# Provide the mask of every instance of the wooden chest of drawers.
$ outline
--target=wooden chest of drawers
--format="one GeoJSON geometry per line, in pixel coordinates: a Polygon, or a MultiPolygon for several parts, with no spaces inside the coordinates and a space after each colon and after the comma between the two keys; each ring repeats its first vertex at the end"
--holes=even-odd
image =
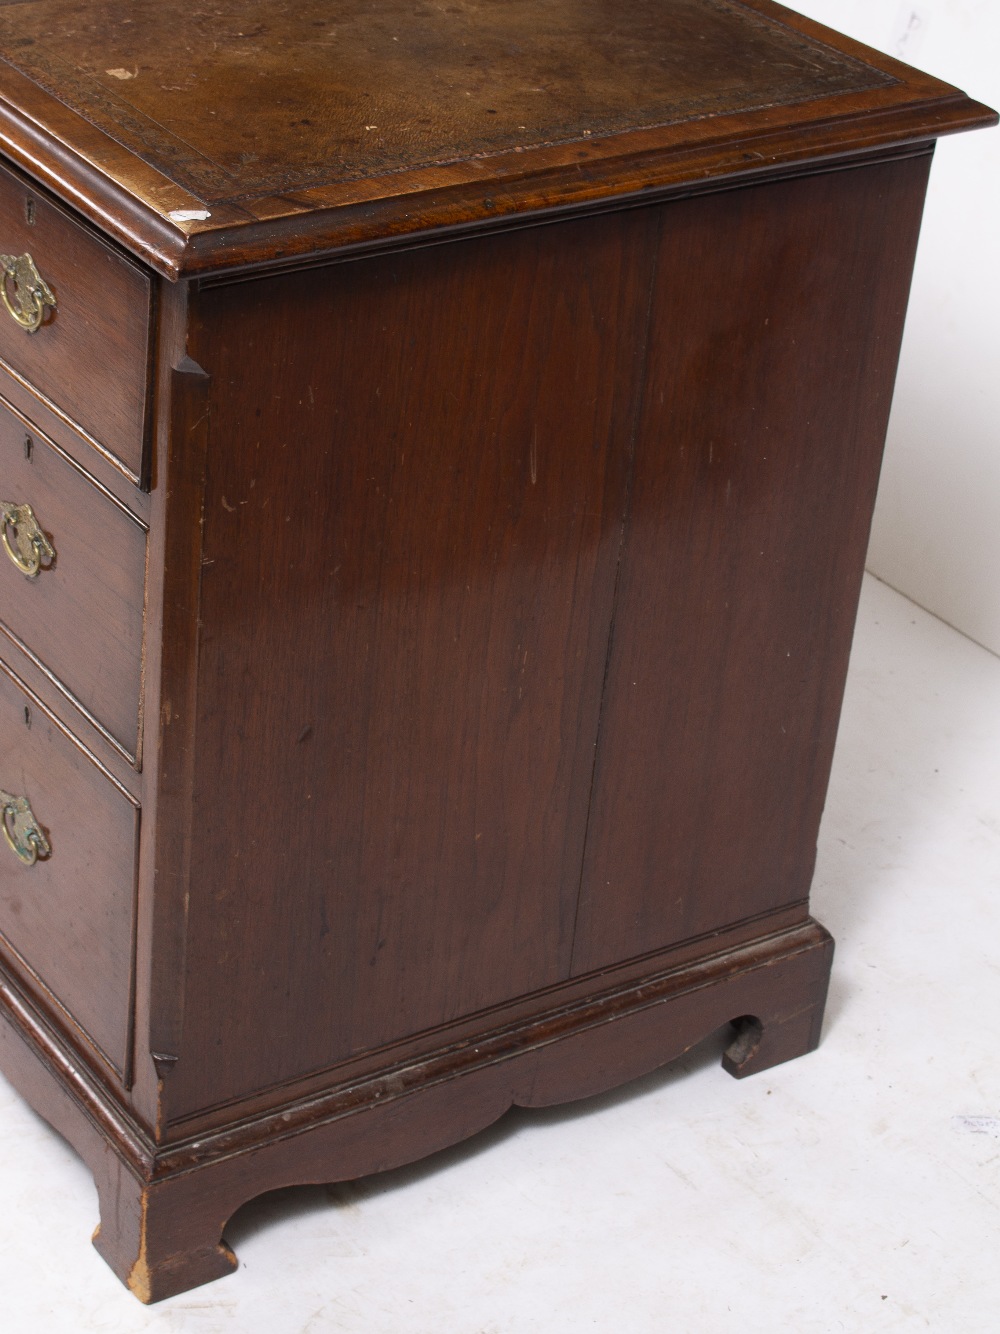
{"type": "Polygon", "coordinates": [[[736,1025],[725,1066],[740,1076],[812,1049],[818,1039],[832,948],[807,901],[933,140],[996,118],[958,92],[761,0],[646,0],[619,10],[567,0],[437,9],[228,1],[203,13],[169,0],[120,15],[108,3],[38,0],[0,9],[0,264],[0,515],[8,560],[0,571],[0,1064],[93,1168],[102,1201],[97,1248],[139,1297],[151,1301],[229,1272],[224,1222],[249,1197],[287,1183],[344,1179],[411,1160],[483,1128],[513,1103],[540,1106],[603,1090],[666,1062],[725,1023],[736,1025]]]}

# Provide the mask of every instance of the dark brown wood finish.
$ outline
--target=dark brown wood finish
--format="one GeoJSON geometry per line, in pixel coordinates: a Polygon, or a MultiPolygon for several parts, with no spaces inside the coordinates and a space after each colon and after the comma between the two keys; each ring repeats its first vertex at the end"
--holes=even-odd
{"type": "Polygon", "coordinates": [[[102,1204],[98,1249],[139,1298],[153,1301],[231,1271],[225,1219],[255,1193],[297,1182],[343,1179],[403,1163],[474,1133],[513,1105],[542,1106],[604,1090],[664,1063],[727,1022],[736,1025],[724,1066],[739,1077],[811,1050],[818,1040],[833,946],[807,901],[931,146],[939,135],[996,119],[961,93],[761,0],[518,0],[426,10],[407,5],[224,0],[210,9],[105,0],[30,0],[0,12],[0,251],[32,255],[58,295],[56,315],[32,335],[0,315],[0,499],[31,503],[57,554],[36,580],[0,571],[0,789],[29,796],[52,853],[29,869],[0,840],[0,1066],[93,1168],[102,1204]]]}
{"type": "Polygon", "coordinates": [[[30,254],[56,300],[55,309],[47,309],[42,326],[34,333],[26,332],[0,309],[0,367],[31,391],[50,411],[54,408],[84,435],[90,445],[114,463],[135,483],[143,479],[147,413],[151,286],[150,275],[13,173],[0,167],[0,251],[11,255],[30,254]]]}
{"type": "Polygon", "coordinates": [[[128,1081],[130,1065],[138,804],[57,720],[0,659],[0,789],[27,798],[52,850],[32,866],[22,864],[5,844],[0,843],[0,951],[37,998],[91,1057],[96,1053],[123,1083],[128,1081]]]}
{"type": "Polygon", "coordinates": [[[211,374],[212,445],[204,510],[196,811],[183,1059],[168,1086],[172,1113],[245,1094],[276,1074],[293,1075],[563,980],[568,970],[630,451],[638,404],[657,217],[648,211],[384,259],[205,293],[194,357],[211,374]],[[274,324],[276,306],[299,311],[296,327],[274,324]],[[247,356],[278,374],[245,376],[247,356]],[[293,955],[274,953],[276,936],[297,942],[293,955]]]}
{"type": "MultiPolygon", "coordinates": [[[[151,498],[148,490],[137,488],[135,483],[110,456],[95,449],[91,440],[75,426],[56,403],[45,404],[27,383],[0,369],[0,399],[24,419],[28,420],[104,490],[112,494],[148,528],[151,498]]],[[[154,282],[160,282],[153,274],[154,282]]]]}
{"type": "Polygon", "coordinates": [[[195,353],[211,377],[212,444],[205,504],[192,872],[183,1041],[164,1093],[165,1125],[416,1034],[783,907],[805,909],[927,171],[927,157],[483,241],[214,290],[203,297],[195,353]],[[298,331],[273,324],[275,306],[300,312],[298,331]],[[248,350],[278,377],[243,375],[248,350]],[[332,325],[327,343],[310,335],[321,310],[332,325]],[[273,756],[290,755],[276,785],[273,756]]]}
{"type": "Polygon", "coordinates": [[[244,1120],[221,1132],[160,1150],[84,1065],[68,1060],[63,1045],[13,981],[0,970],[0,1059],[9,1078],[83,1156],[95,1176],[101,1203],[101,1225],[93,1241],[111,1267],[141,1301],[156,1301],[232,1272],[236,1261],[221,1235],[227,1220],[243,1202],[261,1192],[300,1182],[347,1180],[404,1164],[469,1137],[498,1119],[511,1106],[549,1106],[605,1091],[659,1067],[738,1015],[723,1065],[740,1078],[815,1049],[818,1040],[833,949],[829,934],[809,920],[800,928],[758,938],[750,947],[704,956],[694,964],[651,975],[642,984],[593,994],[586,1003],[537,1014],[531,1022],[481,1034],[480,1041],[428,1051],[420,1059],[382,1067],[373,1077],[329,1089],[326,1095],[290,1103],[278,1113],[244,1120]]]}
{"type": "Polygon", "coordinates": [[[930,159],[926,156],[690,202],[665,210],[643,408],[603,705],[573,969],[582,973],[807,896],[843,690],[930,159]]]}
{"type": "Polygon", "coordinates": [[[146,538],[145,525],[110,492],[100,486],[30,420],[0,398],[0,499],[19,505],[29,503],[55,554],[34,577],[26,577],[8,558],[0,561],[0,631],[36,660],[68,698],[133,762],[138,759],[146,538]]]}

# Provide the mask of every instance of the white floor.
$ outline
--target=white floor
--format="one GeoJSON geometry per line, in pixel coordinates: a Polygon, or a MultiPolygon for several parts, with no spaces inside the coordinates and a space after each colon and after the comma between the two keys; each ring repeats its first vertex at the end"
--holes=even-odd
{"type": "Polygon", "coordinates": [[[995,1334],[1000,1324],[1000,662],[875,581],[867,580],[814,887],[814,910],[839,941],[824,1041],[816,1054],[740,1083],[721,1072],[715,1039],[677,1065],[613,1095],[553,1113],[514,1113],[477,1140],[416,1167],[347,1187],[293,1189],[247,1206],[226,1232],[242,1263],[233,1277],[152,1308],[142,1308],[118,1284],[88,1243],[97,1199],[87,1172],[70,1151],[0,1083],[0,1329],[6,1334],[28,1331],[141,1331],[393,1334],[713,1334],[717,1331],[932,1331],[936,1334],[995,1334]]]}

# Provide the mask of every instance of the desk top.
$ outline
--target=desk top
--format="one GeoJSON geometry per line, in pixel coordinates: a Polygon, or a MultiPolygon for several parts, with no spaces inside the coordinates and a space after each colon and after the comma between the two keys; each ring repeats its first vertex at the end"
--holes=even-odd
{"type": "Polygon", "coordinates": [[[0,143],[9,156],[168,277],[292,259],[433,229],[491,224],[524,212],[600,205],[612,198],[686,188],[727,177],[787,169],[806,160],[880,150],[991,122],[995,117],[963,94],[764,0],[246,0],[12,0],[0,0],[0,143]]]}

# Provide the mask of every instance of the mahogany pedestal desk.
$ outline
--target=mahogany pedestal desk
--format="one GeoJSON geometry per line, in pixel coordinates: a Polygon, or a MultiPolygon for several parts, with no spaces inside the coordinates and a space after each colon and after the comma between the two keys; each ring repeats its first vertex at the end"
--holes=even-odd
{"type": "Polygon", "coordinates": [[[0,1065],[92,1167],[101,1197],[97,1249],[139,1298],[154,1301],[230,1271],[224,1223],[251,1196],[285,1184],[346,1179],[403,1163],[477,1132],[513,1105],[541,1106],[601,1091],[667,1062],[720,1026],[736,1024],[725,1067],[740,1076],[808,1051],[817,1043],[833,945],[806,905],[933,141],[996,118],[960,93],[761,0],[502,0],[490,5],[221,0],[204,11],[177,1],[37,0],[0,6],[0,518],[7,557],[0,572],[0,1065]]]}

